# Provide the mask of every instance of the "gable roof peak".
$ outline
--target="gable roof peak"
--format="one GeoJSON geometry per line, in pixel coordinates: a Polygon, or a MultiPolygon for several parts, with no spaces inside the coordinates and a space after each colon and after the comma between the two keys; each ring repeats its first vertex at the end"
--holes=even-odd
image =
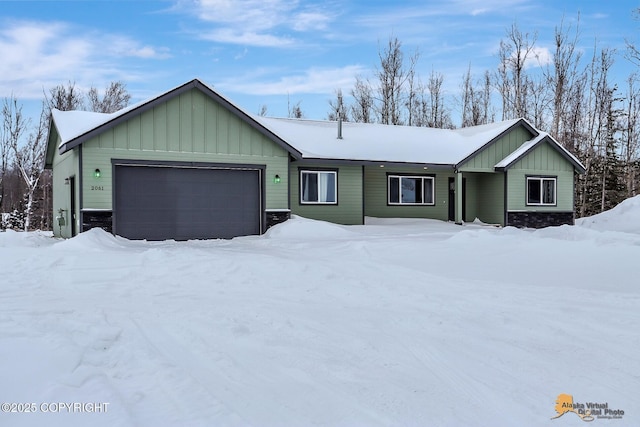
{"type": "Polygon", "coordinates": [[[185,92],[196,89],[215,101],[245,122],[294,155],[299,155],[297,151],[255,120],[252,115],[246,112],[215,91],[212,86],[208,85],[197,77],[189,81],[153,97],[139,102],[112,113],[99,113],[83,111],[58,111],[52,114],[51,124],[55,127],[60,139],[58,149],[63,153],[81,144],[99,134],[129,119],[134,115],[138,115],[185,92]]]}

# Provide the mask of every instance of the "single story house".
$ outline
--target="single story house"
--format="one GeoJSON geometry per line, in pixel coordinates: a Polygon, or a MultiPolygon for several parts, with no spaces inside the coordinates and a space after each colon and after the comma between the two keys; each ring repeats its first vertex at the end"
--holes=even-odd
{"type": "Polygon", "coordinates": [[[460,223],[477,219],[487,223],[531,227],[574,223],[574,176],[584,172],[584,165],[554,139],[522,119],[453,130],[357,123],[268,118],[245,112],[197,78],[153,98],[111,114],[53,110],[49,131],[45,167],[53,169],[54,234],[68,238],[96,226],[128,238],[156,240],[169,239],[226,238],[260,233],[293,214],[343,224],[363,224],[365,217],[431,218],[460,223]]]}

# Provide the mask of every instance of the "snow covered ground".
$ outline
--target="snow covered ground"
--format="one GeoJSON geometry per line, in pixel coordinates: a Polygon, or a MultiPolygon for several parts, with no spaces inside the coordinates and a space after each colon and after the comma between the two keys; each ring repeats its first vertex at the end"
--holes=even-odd
{"type": "Polygon", "coordinates": [[[610,410],[624,410],[623,419],[595,418],[594,424],[622,426],[640,425],[640,200],[637,196],[608,213],[578,221],[578,225],[536,230],[502,229],[474,224],[460,226],[429,220],[370,220],[366,226],[341,226],[298,218],[271,229],[266,235],[222,241],[161,242],[128,241],[95,229],[63,242],[43,233],[0,232],[0,401],[7,410],[31,409],[32,413],[0,412],[0,426],[542,426],[578,426],[585,422],[570,412],[555,420],[555,401],[560,393],[572,394],[574,402],[607,403],[610,410]],[[85,403],[81,409],[69,410],[69,403],[85,403]]]}

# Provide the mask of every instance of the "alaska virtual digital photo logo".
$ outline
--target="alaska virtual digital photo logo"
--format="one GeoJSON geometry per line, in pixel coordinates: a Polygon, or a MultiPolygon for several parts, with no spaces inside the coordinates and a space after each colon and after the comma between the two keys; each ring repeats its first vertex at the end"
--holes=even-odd
{"type": "Polygon", "coordinates": [[[556,400],[555,409],[557,415],[551,418],[552,419],[558,418],[569,412],[574,413],[584,421],[589,422],[597,418],[600,419],[623,419],[624,411],[620,409],[610,409],[608,402],[602,403],[586,402],[588,403],[580,403],[574,402],[572,395],[566,394],[559,394],[556,400]]]}

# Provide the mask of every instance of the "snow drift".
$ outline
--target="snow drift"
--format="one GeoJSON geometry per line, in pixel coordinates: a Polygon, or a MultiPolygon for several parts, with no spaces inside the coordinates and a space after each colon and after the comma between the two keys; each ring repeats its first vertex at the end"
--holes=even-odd
{"type": "Polygon", "coordinates": [[[588,228],[600,231],[617,231],[640,234],[640,196],[636,196],[622,202],[612,209],[590,217],[578,219],[575,224],[581,227],[588,228]]]}
{"type": "Polygon", "coordinates": [[[575,402],[606,402],[610,409],[625,411],[622,420],[610,420],[611,425],[639,425],[640,365],[640,292],[636,278],[640,247],[637,223],[640,208],[637,197],[602,215],[579,221],[578,225],[536,230],[502,229],[474,224],[460,226],[429,220],[367,220],[368,225],[347,227],[299,218],[274,227],[265,236],[240,238],[229,241],[154,242],[128,241],[96,229],[64,242],[40,233],[0,233],[0,302],[0,403],[36,403],[36,412],[0,412],[0,425],[95,426],[181,425],[196,426],[387,426],[391,425],[494,426],[584,425],[582,420],[570,413],[554,421],[557,395],[570,394],[575,402]],[[44,412],[50,402],[108,403],[106,412],[44,412]]]}

